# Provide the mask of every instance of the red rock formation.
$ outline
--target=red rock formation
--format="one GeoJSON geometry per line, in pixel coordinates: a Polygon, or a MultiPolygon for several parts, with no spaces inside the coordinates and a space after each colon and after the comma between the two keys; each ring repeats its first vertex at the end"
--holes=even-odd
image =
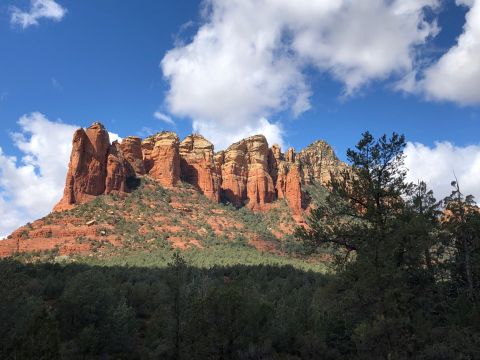
{"type": "Polygon", "coordinates": [[[246,158],[248,164],[247,183],[247,191],[248,207],[254,210],[266,210],[266,204],[273,202],[275,197],[275,191],[272,178],[271,177],[268,170],[268,155],[269,151],[266,139],[263,135],[255,135],[244,140],[246,144],[247,151],[246,158]]]}
{"type": "Polygon", "coordinates": [[[240,142],[232,145],[223,153],[223,163],[221,167],[221,172],[222,182],[221,186],[223,198],[227,200],[237,207],[243,206],[247,196],[247,186],[246,188],[247,179],[246,146],[244,142],[240,142]]]}
{"type": "Polygon", "coordinates": [[[290,163],[295,163],[296,158],[296,154],[294,148],[290,147],[287,151],[287,153],[285,157],[285,160],[290,163]]]}
{"type": "Polygon", "coordinates": [[[224,157],[221,174],[222,178],[222,196],[232,203],[236,206],[241,206],[248,202],[248,207],[254,210],[266,210],[266,204],[273,202],[275,195],[275,191],[272,178],[269,173],[269,154],[268,143],[263,135],[256,135],[240,141],[230,146],[224,153],[224,157]]]}
{"type": "Polygon", "coordinates": [[[301,151],[299,153],[297,157],[302,166],[301,169],[302,182],[305,184],[310,184],[317,183],[323,185],[327,185],[332,178],[332,174],[335,177],[342,171],[347,168],[346,164],[340,161],[336,156],[331,146],[324,141],[316,141],[301,151]]]}
{"type": "Polygon", "coordinates": [[[278,170],[278,165],[283,159],[283,154],[281,153],[281,149],[279,145],[278,144],[274,144],[269,150],[268,159],[268,167],[270,175],[271,176],[274,183],[275,184],[277,176],[278,170]]]}
{"type": "Polygon", "coordinates": [[[155,145],[155,138],[154,136],[146,139],[142,141],[141,146],[142,153],[145,172],[149,173],[153,166],[152,152],[155,145]]]}
{"type": "Polygon", "coordinates": [[[345,164],[338,160],[329,145],[322,141],[316,142],[297,154],[293,148],[289,148],[286,154],[282,154],[280,146],[274,145],[269,149],[265,137],[261,135],[253,136],[233,144],[226,150],[214,154],[212,144],[200,135],[189,135],[181,144],[176,133],[163,132],[148,138],[143,141],[136,137],[127,137],[120,143],[109,144],[108,134],[101,124],[96,123],[86,130],[80,129],[75,132],[69,169],[63,199],[56,205],[55,210],[62,210],[90,200],[96,196],[114,191],[129,192],[127,180],[133,176],[141,176],[146,174],[159,181],[163,186],[172,187],[181,179],[192,184],[213,201],[227,200],[239,207],[246,204],[250,209],[257,211],[269,210],[269,204],[278,199],[285,199],[294,213],[298,215],[302,213],[302,184],[310,184],[315,182],[325,185],[331,178],[331,174],[346,168],[345,164]]]}
{"type": "Polygon", "coordinates": [[[182,141],[179,148],[181,168],[181,179],[195,186],[206,196],[212,200],[218,202],[220,201],[219,177],[214,160],[213,144],[208,141],[201,135],[190,135],[182,141]]]}
{"type": "Polygon", "coordinates": [[[286,193],[286,189],[287,177],[289,171],[289,167],[287,163],[285,161],[281,161],[278,165],[277,176],[275,183],[275,187],[278,199],[284,199],[286,196],[285,191],[286,193]]]}
{"type": "Polygon", "coordinates": [[[214,162],[216,173],[218,174],[219,178],[219,185],[221,185],[222,178],[221,175],[222,170],[222,166],[224,163],[225,157],[225,153],[224,151],[220,151],[214,154],[214,162]]]}
{"type": "Polygon", "coordinates": [[[285,157],[281,152],[281,149],[279,145],[273,145],[270,150],[269,167],[274,182],[277,199],[285,199],[290,208],[294,216],[299,217],[302,213],[302,198],[301,179],[299,169],[299,164],[295,162],[295,152],[293,148],[289,148],[285,157]]]}
{"type": "Polygon", "coordinates": [[[174,132],[163,132],[147,140],[142,143],[143,154],[145,161],[145,166],[149,174],[155,179],[159,181],[162,186],[168,187],[172,187],[176,185],[180,178],[179,138],[174,132]]]}
{"type": "Polygon", "coordinates": [[[290,208],[292,212],[296,217],[301,216],[302,212],[302,201],[301,178],[297,163],[291,166],[291,167],[286,178],[285,191],[285,197],[290,208]]]}
{"type": "Polygon", "coordinates": [[[128,162],[131,166],[137,175],[142,175],[146,174],[146,172],[143,160],[142,147],[141,139],[137,137],[130,136],[125,138],[120,145],[120,149],[123,156],[128,162]]]}
{"type": "Polygon", "coordinates": [[[103,194],[105,190],[105,182],[107,167],[107,160],[108,150],[110,146],[109,135],[101,123],[95,123],[86,130],[79,129],[74,133],[72,149],[65,188],[63,197],[53,210],[58,211],[70,208],[75,204],[84,203],[99,195],[103,194]]]}
{"type": "Polygon", "coordinates": [[[274,158],[278,161],[283,159],[283,154],[282,154],[280,145],[276,144],[273,144],[271,150],[274,158]]]}
{"type": "Polygon", "coordinates": [[[126,166],[128,163],[123,157],[114,144],[110,148],[109,154],[107,160],[107,174],[105,182],[105,193],[109,194],[114,191],[126,192],[127,190],[126,182],[127,176],[127,171],[126,166]]]}

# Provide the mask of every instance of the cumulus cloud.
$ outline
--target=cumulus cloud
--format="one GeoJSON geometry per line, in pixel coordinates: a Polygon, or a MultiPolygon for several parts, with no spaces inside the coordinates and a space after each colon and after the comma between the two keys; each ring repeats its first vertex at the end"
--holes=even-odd
{"type": "Polygon", "coordinates": [[[11,7],[11,23],[14,25],[18,25],[25,29],[29,27],[34,25],[38,25],[38,21],[42,18],[49,19],[56,21],[60,21],[64,17],[67,12],[68,11],[54,0],[31,0],[30,9],[27,11],[23,11],[16,7],[11,7]]]}
{"type": "Polygon", "coordinates": [[[408,176],[408,180],[414,182],[421,180],[425,181],[434,192],[437,198],[440,199],[450,194],[451,190],[450,182],[457,177],[463,193],[467,195],[471,194],[475,196],[476,200],[480,202],[480,145],[474,145],[463,147],[459,147],[449,142],[437,142],[433,147],[429,147],[420,143],[408,143],[405,150],[406,160],[405,165],[409,169],[408,176]]]}
{"type": "Polygon", "coordinates": [[[288,0],[207,0],[205,20],[190,43],[178,45],[167,53],[161,62],[161,68],[170,85],[166,100],[169,109],[173,114],[192,118],[194,130],[211,135],[211,140],[221,147],[243,136],[269,129],[277,136],[281,136],[280,125],[267,119],[282,111],[289,111],[296,116],[309,109],[311,92],[306,77],[306,69],[315,69],[320,72],[327,72],[344,84],[345,94],[351,94],[374,79],[383,79],[395,73],[406,74],[412,71],[416,58],[415,47],[424,43],[438,32],[436,24],[425,19],[425,7],[438,7],[438,0],[338,0],[334,1],[288,0]]]}
{"type": "MultiPolygon", "coordinates": [[[[55,204],[62,196],[71,148],[72,136],[78,126],[71,125],[49,120],[41,113],[36,112],[31,114],[22,116],[19,120],[20,132],[12,134],[13,145],[22,153],[20,158],[9,156],[0,148],[0,214],[0,239],[7,235],[16,228],[49,213],[55,204]]],[[[116,134],[110,133],[110,141],[122,139],[116,134]]]]}
{"type": "Polygon", "coordinates": [[[429,100],[445,100],[455,102],[462,105],[472,105],[480,103],[480,0],[457,0],[456,4],[460,6],[467,6],[469,9],[466,16],[466,21],[462,33],[457,40],[456,45],[451,48],[436,62],[425,69],[418,82],[411,78],[407,81],[402,89],[410,92],[419,93],[423,92],[429,100]]]}
{"type": "Polygon", "coordinates": [[[0,238],[6,235],[17,227],[48,213],[56,202],[61,198],[71,146],[72,135],[77,127],[57,122],[52,122],[39,113],[34,113],[22,116],[18,122],[22,132],[12,134],[13,143],[23,155],[20,159],[4,154],[0,147],[0,208],[3,215],[0,219],[0,238]]]}
{"type": "Polygon", "coordinates": [[[170,125],[175,125],[175,124],[171,117],[159,111],[157,111],[154,113],[154,117],[159,120],[170,125]]]}

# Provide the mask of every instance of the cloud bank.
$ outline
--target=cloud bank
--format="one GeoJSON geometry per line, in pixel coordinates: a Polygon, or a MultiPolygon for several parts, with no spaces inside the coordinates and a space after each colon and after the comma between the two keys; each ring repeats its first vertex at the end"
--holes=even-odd
{"type": "Polygon", "coordinates": [[[57,21],[61,21],[67,12],[66,8],[63,7],[54,0],[31,0],[30,9],[27,11],[23,11],[16,7],[11,7],[11,24],[20,26],[24,29],[34,25],[38,25],[38,21],[43,18],[52,20],[57,21]]]}
{"type": "Polygon", "coordinates": [[[311,92],[306,76],[307,69],[328,73],[343,84],[345,95],[350,95],[369,82],[386,78],[393,74],[407,74],[413,71],[416,60],[416,47],[423,44],[438,32],[436,21],[427,21],[425,11],[439,6],[438,0],[338,0],[334,1],[288,0],[209,0],[204,3],[204,21],[190,43],[178,45],[168,52],[161,61],[161,68],[170,85],[166,98],[167,106],[172,114],[192,119],[194,129],[215,141],[215,145],[223,147],[240,138],[268,129],[278,138],[268,138],[269,142],[282,142],[280,125],[268,119],[281,111],[287,111],[296,116],[309,109],[311,92]]]}
{"type": "Polygon", "coordinates": [[[425,181],[434,192],[437,199],[441,199],[450,194],[451,190],[450,182],[455,180],[455,174],[458,179],[462,192],[466,195],[474,195],[476,200],[480,202],[480,145],[475,145],[463,147],[458,147],[449,142],[437,142],[432,148],[419,143],[408,143],[405,150],[406,160],[405,165],[409,169],[408,176],[408,180],[416,183],[419,179],[425,181]]]}

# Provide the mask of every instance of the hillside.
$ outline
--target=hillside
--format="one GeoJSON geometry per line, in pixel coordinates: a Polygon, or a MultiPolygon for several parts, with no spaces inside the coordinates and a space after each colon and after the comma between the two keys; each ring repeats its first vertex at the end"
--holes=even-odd
{"type": "Polygon", "coordinates": [[[0,255],[32,260],[79,261],[93,263],[152,265],[167,264],[174,250],[179,249],[197,265],[283,263],[305,268],[311,266],[323,269],[321,263],[330,258],[329,254],[323,254],[305,262],[302,246],[292,235],[296,226],[303,226],[311,205],[312,195],[308,192],[324,192],[331,175],[344,169],[346,165],[340,162],[329,145],[322,141],[318,141],[297,154],[291,147],[284,155],[278,145],[269,146],[264,136],[258,135],[242,140],[215,154],[212,144],[200,135],[191,135],[180,142],[176,133],[164,132],[145,138],[127,137],[120,143],[110,144],[108,133],[101,123],[94,123],[90,128],[77,130],[73,137],[72,152],[63,196],[52,213],[15,231],[5,240],[0,242],[0,255]]]}

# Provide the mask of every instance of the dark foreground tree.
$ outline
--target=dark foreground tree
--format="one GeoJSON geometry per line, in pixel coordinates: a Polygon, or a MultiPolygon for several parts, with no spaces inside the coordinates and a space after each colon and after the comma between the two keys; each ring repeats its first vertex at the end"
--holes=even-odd
{"type": "MultiPolygon", "coordinates": [[[[334,318],[342,320],[344,336],[352,342],[351,351],[360,358],[382,358],[387,359],[456,357],[459,351],[464,351],[465,359],[473,355],[473,349],[457,350],[440,346],[450,336],[444,331],[435,331],[444,328],[450,304],[440,280],[446,278],[445,268],[439,265],[444,264],[446,244],[440,221],[440,207],[424,183],[412,184],[407,182],[403,151],[405,146],[405,137],[394,133],[391,137],[383,136],[376,140],[367,131],[354,149],[348,149],[347,156],[352,168],[334,177],[330,185],[332,190],[325,202],[313,210],[307,227],[298,229],[297,233],[311,252],[321,247],[333,247],[337,252],[337,276],[324,297],[334,318]]],[[[461,253],[465,263],[463,267],[466,287],[471,287],[468,273],[468,258],[471,264],[473,246],[469,245],[461,253]]],[[[457,246],[464,245],[466,240],[456,241],[457,246]]],[[[469,238],[468,244],[475,242],[469,238]]]]}

